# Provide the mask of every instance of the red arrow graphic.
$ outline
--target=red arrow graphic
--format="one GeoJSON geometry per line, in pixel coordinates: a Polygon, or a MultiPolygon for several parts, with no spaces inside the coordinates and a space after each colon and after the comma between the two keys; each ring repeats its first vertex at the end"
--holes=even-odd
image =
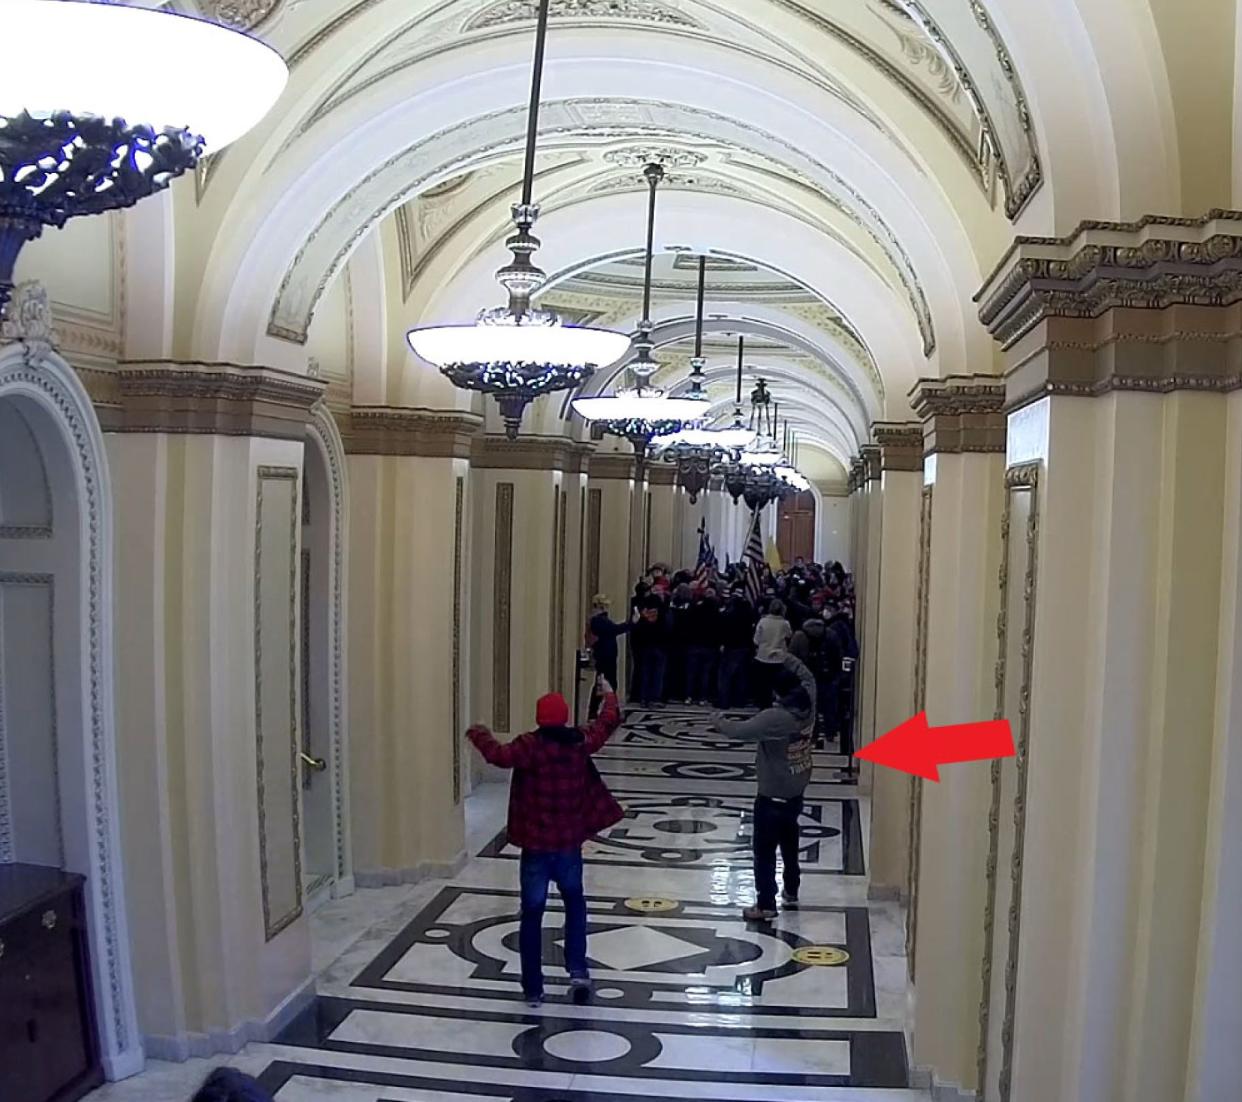
{"type": "Polygon", "coordinates": [[[932,728],[928,725],[926,714],[921,712],[857,752],[857,758],[936,782],[940,780],[938,766],[943,765],[1013,757],[1015,750],[1009,721],[1005,719],[932,728]]]}

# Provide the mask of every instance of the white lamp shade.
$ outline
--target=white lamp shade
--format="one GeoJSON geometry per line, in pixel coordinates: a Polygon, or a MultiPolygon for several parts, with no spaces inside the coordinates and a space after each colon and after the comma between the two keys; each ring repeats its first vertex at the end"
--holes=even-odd
{"type": "Polygon", "coordinates": [[[781,452],[775,451],[746,451],[741,454],[740,461],[744,466],[767,466],[774,467],[783,462],[783,456],[781,452]]]}
{"type": "Polygon", "coordinates": [[[0,10],[5,46],[0,72],[0,116],[13,117],[25,112],[42,117],[58,111],[123,119],[130,125],[183,128],[203,138],[208,151],[220,150],[255,126],[278,100],[289,75],[284,61],[275,50],[240,32],[203,20],[166,11],[76,0],[3,0],[0,10]]]}
{"type": "Polygon", "coordinates": [[[654,450],[661,451],[681,445],[697,448],[709,448],[729,451],[743,448],[751,444],[755,438],[755,434],[748,429],[731,426],[723,429],[695,428],[687,428],[669,435],[655,438],[651,446],[654,450]]]}
{"type": "Polygon", "coordinates": [[[694,422],[703,418],[708,410],[708,403],[702,399],[679,398],[669,398],[658,392],[652,393],[622,392],[614,396],[576,399],[573,403],[574,410],[587,421],[613,421],[642,420],[653,424],[667,421],[694,422]]]}
{"type": "Polygon", "coordinates": [[[486,363],[534,364],[563,367],[580,366],[606,367],[616,362],[628,351],[631,341],[627,335],[602,329],[562,325],[520,324],[474,324],[418,328],[407,332],[407,339],[413,351],[425,361],[439,367],[461,364],[486,363]]]}

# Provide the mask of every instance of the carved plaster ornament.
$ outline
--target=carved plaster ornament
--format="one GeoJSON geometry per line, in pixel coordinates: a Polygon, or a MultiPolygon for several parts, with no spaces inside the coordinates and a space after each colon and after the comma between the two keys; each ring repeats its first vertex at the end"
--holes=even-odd
{"type": "MultiPolygon", "coordinates": [[[[677,26],[694,27],[699,26],[693,19],[669,4],[651,0],[551,0],[549,15],[551,19],[565,18],[610,19],[642,21],[677,26]]],[[[536,20],[538,0],[500,0],[472,18],[463,29],[472,30],[488,28],[513,23],[536,20]]]]}
{"type": "Polygon", "coordinates": [[[311,379],[319,379],[321,376],[321,365],[320,361],[317,357],[309,356],[307,366],[307,377],[311,379]]]}
{"type": "Polygon", "coordinates": [[[19,342],[25,346],[25,360],[28,365],[33,366],[45,359],[47,355],[58,347],[58,338],[52,322],[50,301],[45,287],[37,281],[25,281],[15,287],[10,301],[0,322],[0,343],[19,342]]]}
{"type": "Polygon", "coordinates": [[[280,5],[281,0],[206,0],[203,5],[205,13],[216,21],[239,30],[250,31],[257,27],[271,17],[280,5]]]}
{"type": "Polygon", "coordinates": [[[640,170],[648,164],[659,163],[666,171],[679,169],[683,170],[694,168],[702,164],[708,159],[706,154],[697,151],[662,145],[650,147],[630,147],[608,151],[603,154],[603,161],[621,167],[640,170]]]}

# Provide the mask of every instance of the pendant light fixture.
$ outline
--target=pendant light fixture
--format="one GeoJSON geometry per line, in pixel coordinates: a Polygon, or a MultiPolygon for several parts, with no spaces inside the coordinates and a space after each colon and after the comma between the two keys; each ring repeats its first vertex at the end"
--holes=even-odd
{"type": "Polygon", "coordinates": [[[615,395],[575,399],[573,409],[600,431],[628,439],[637,451],[645,452],[653,438],[671,434],[702,419],[708,411],[707,395],[702,392],[700,372],[698,391],[683,398],[672,398],[651,382],[660,365],[653,359],[651,302],[656,196],[658,186],[664,177],[663,165],[654,162],[647,165],[643,172],[648,184],[648,218],[642,319],[639,323],[638,354],[628,368],[635,380],[635,386],[618,390],[615,395]]]}
{"type": "Polygon", "coordinates": [[[549,0],[539,2],[521,201],[511,209],[516,231],[506,242],[514,258],[495,275],[508,294],[508,306],[482,310],[473,324],[420,327],[408,331],[407,341],[418,356],[437,367],[455,386],[495,396],[510,440],[517,437],[525,407],[540,395],[578,387],[599,369],[613,364],[624,355],[632,343],[626,335],[604,329],[565,325],[554,312],[533,307],[530,299],[545,285],[547,277],[530,259],[541,243],[531,232],[539,214],[539,206],[532,201],[542,79],[549,14],[549,0]]]}
{"type": "Polygon", "coordinates": [[[62,228],[71,218],[131,207],[196,166],[205,153],[218,151],[246,133],[269,111],[284,89],[288,74],[284,60],[273,49],[237,30],[170,11],[95,0],[4,0],[0,13],[9,46],[0,67],[0,312],[11,296],[16,259],[26,243],[39,237],[45,227],[62,228]]]}

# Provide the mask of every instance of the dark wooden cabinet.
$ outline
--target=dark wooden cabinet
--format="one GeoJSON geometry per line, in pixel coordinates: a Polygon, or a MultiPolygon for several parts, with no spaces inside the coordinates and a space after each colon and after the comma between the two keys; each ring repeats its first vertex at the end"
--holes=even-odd
{"type": "Polygon", "coordinates": [[[103,1082],[94,1017],[82,877],[39,866],[12,864],[0,866],[0,1099],[4,1102],[75,1102],[103,1082]]]}

